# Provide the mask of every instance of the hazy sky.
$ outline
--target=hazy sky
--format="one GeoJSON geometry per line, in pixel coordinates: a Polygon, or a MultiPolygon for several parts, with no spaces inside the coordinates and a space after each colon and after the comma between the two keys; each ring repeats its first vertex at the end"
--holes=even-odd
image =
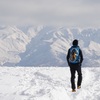
{"type": "Polygon", "coordinates": [[[99,27],[100,25],[100,0],[0,0],[0,23],[17,24],[23,24],[30,23],[35,24],[37,23],[42,24],[46,23],[47,24],[58,24],[67,25],[69,27],[75,27],[73,26],[80,27],[99,27]]]}

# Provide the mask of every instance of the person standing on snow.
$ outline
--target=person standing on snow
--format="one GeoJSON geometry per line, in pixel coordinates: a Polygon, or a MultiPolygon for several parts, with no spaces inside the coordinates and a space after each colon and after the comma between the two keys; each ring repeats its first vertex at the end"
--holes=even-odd
{"type": "Polygon", "coordinates": [[[81,63],[82,65],[83,59],[83,55],[81,50],[79,46],[78,45],[78,40],[76,39],[72,42],[73,46],[72,44],[71,48],[69,48],[68,53],[66,58],[69,66],[70,66],[71,78],[71,84],[72,92],[76,92],[75,79],[75,73],[77,70],[78,75],[77,88],[77,89],[81,88],[82,78],[81,63]]]}

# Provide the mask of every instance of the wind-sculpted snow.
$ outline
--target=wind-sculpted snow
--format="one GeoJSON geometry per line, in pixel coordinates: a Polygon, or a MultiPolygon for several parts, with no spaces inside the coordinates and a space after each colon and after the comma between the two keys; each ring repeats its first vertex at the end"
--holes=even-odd
{"type": "Polygon", "coordinates": [[[24,66],[67,66],[66,57],[67,52],[69,47],[72,45],[72,41],[75,39],[78,39],[79,41],[79,45],[81,48],[83,52],[84,59],[83,66],[99,66],[100,64],[100,29],[86,28],[88,29],[72,28],[63,27],[45,26],[31,26],[26,25],[28,26],[12,26],[14,27],[8,26],[1,26],[0,29],[0,45],[1,43],[0,52],[0,64],[2,65],[13,66],[11,65],[24,66]]]}
{"type": "MultiPolygon", "coordinates": [[[[83,75],[82,88],[76,91],[76,93],[72,93],[71,91],[70,76],[70,69],[66,67],[28,67],[1,67],[0,70],[0,100],[63,100],[100,100],[100,69],[99,67],[93,68],[95,67],[91,68],[85,67],[87,68],[82,68],[83,75]]],[[[76,84],[77,82],[77,73],[76,75],[76,84]]]]}

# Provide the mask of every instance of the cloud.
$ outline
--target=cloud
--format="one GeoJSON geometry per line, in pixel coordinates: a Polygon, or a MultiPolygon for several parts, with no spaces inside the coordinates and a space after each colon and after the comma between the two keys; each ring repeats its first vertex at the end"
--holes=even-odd
{"type": "Polygon", "coordinates": [[[28,23],[37,24],[37,23],[44,24],[44,23],[49,24],[58,24],[67,25],[69,27],[73,26],[88,27],[88,26],[99,27],[100,25],[100,19],[99,21],[100,15],[100,10],[99,12],[100,6],[100,1],[98,0],[63,0],[0,0],[0,21],[1,23],[22,24],[28,23]]]}
{"type": "Polygon", "coordinates": [[[81,1],[86,3],[93,4],[91,3],[96,4],[100,3],[100,0],[83,0],[81,1]]]}

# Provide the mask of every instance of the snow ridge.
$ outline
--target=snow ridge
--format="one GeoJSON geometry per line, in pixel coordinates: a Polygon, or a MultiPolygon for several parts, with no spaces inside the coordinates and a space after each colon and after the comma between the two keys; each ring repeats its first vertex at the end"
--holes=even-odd
{"type": "MultiPolygon", "coordinates": [[[[100,73],[99,67],[95,68],[91,68],[85,67],[87,68],[82,68],[83,75],[82,88],[76,91],[76,93],[72,93],[71,91],[70,78],[70,69],[67,67],[25,67],[11,67],[13,68],[5,67],[1,67],[0,70],[0,99],[3,100],[63,100],[61,99],[66,100],[64,99],[71,100],[100,100],[100,77],[99,73],[100,73]],[[9,81],[6,80],[10,79],[9,80],[9,81]]],[[[77,74],[76,76],[76,83],[77,81],[77,74]]]]}

